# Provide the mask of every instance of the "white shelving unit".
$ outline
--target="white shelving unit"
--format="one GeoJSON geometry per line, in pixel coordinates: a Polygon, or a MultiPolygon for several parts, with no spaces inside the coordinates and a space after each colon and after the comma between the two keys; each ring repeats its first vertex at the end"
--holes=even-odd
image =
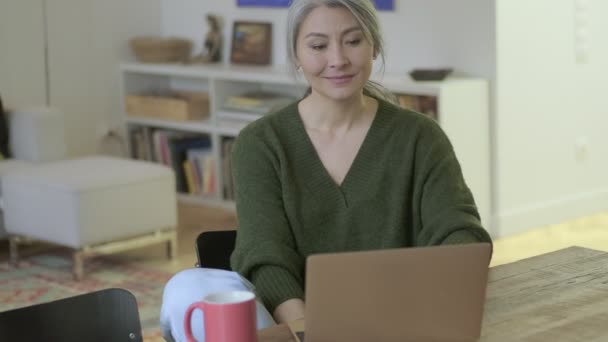
{"type": "MultiPolygon", "coordinates": [[[[208,91],[210,100],[210,115],[208,119],[189,122],[152,119],[124,115],[125,127],[147,127],[200,133],[209,135],[213,146],[212,150],[217,160],[221,160],[221,143],[224,138],[236,137],[241,129],[261,115],[255,114],[223,110],[221,106],[227,96],[240,94],[246,91],[259,90],[270,90],[298,97],[302,96],[307,86],[303,80],[295,80],[287,73],[285,68],[267,67],[251,67],[220,65],[203,65],[199,66],[131,63],[121,65],[122,82],[121,97],[151,89],[172,89],[208,91]]],[[[484,224],[489,225],[491,196],[490,192],[489,119],[488,81],[481,79],[459,78],[451,78],[438,82],[414,82],[406,75],[395,75],[386,73],[383,77],[374,79],[395,93],[437,96],[438,106],[438,121],[451,140],[462,167],[465,178],[475,197],[484,224]]],[[[221,163],[217,162],[216,167],[217,182],[216,193],[212,195],[198,196],[180,194],[180,200],[234,208],[234,203],[223,199],[221,163]]]]}

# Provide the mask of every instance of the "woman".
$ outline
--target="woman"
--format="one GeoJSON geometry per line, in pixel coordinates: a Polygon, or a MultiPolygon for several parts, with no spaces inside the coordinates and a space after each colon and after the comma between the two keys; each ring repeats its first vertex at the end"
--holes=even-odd
{"type": "Polygon", "coordinates": [[[304,269],[306,256],[317,253],[491,241],[481,224],[472,195],[465,183],[451,144],[437,124],[426,116],[399,108],[385,89],[369,81],[373,60],[383,56],[383,46],[375,10],[370,0],[294,0],[289,10],[287,44],[289,60],[306,77],[311,89],[303,99],[246,127],[239,135],[233,150],[232,161],[239,226],[236,247],[231,260],[233,269],[252,282],[265,307],[279,323],[302,318],[304,313],[304,269]]]}

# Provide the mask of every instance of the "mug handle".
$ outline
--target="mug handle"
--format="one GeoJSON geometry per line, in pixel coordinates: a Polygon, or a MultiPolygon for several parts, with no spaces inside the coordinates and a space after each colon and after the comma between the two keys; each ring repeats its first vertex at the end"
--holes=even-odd
{"type": "Polygon", "coordinates": [[[191,325],[191,317],[194,310],[198,308],[202,311],[204,311],[204,307],[202,302],[195,302],[190,305],[187,309],[184,318],[184,329],[186,337],[188,342],[196,342],[196,340],[192,334],[191,325]]]}

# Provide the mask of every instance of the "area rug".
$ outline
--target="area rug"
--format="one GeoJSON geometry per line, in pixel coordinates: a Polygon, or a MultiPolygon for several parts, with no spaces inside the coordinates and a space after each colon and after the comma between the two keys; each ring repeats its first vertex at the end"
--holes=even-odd
{"type": "Polygon", "coordinates": [[[171,276],[167,273],[154,270],[132,262],[113,257],[97,257],[89,259],[85,262],[85,278],[78,282],[74,281],[71,272],[72,264],[71,257],[68,251],[54,251],[21,259],[17,268],[11,266],[6,262],[0,262],[0,312],[29,305],[51,301],[106,288],[123,288],[133,293],[137,300],[142,328],[145,341],[162,341],[159,326],[159,317],[163,286],[171,276]]]}

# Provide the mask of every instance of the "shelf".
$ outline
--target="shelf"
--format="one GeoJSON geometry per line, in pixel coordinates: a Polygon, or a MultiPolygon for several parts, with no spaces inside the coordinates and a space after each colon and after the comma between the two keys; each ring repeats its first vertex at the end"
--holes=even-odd
{"type": "Polygon", "coordinates": [[[135,117],[126,115],[126,121],[128,124],[170,129],[186,131],[200,133],[210,134],[215,131],[215,127],[211,123],[209,119],[201,121],[176,121],[172,120],[152,119],[135,117]]]}
{"type": "Polygon", "coordinates": [[[372,78],[372,80],[376,81],[391,91],[396,93],[400,93],[416,95],[426,95],[439,96],[441,89],[453,85],[460,87],[466,84],[473,84],[473,85],[486,82],[485,80],[478,78],[448,77],[441,81],[416,81],[410,78],[409,75],[389,74],[387,73],[384,77],[372,78]]]}
{"type": "MultiPolygon", "coordinates": [[[[306,82],[302,76],[295,79],[290,75],[286,66],[269,67],[265,66],[243,66],[223,64],[198,65],[137,63],[122,63],[121,68],[122,72],[173,77],[222,80],[229,81],[260,83],[261,79],[265,85],[270,83],[307,86],[306,82]]],[[[424,95],[438,95],[442,85],[454,81],[461,82],[466,79],[455,77],[449,77],[442,81],[415,81],[406,73],[393,73],[376,74],[372,75],[372,79],[394,92],[424,95]]]]}
{"type": "MultiPolygon", "coordinates": [[[[290,93],[299,91],[300,86],[306,86],[304,78],[300,76],[297,81],[288,73],[286,66],[272,67],[243,66],[223,64],[197,65],[126,63],[120,65],[123,76],[123,96],[148,89],[153,85],[162,89],[184,86],[188,89],[208,91],[210,98],[210,118],[203,121],[177,121],[128,116],[123,112],[124,119],[127,125],[137,125],[171,130],[209,134],[213,145],[212,152],[217,161],[222,161],[224,154],[224,138],[235,138],[243,128],[264,115],[236,110],[223,109],[222,105],[227,97],[253,90],[264,90],[290,93]]],[[[441,81],[415,81],[406,73],[374,73],[372,79],[394,93],[437,96],[439,124],[449,137],[460,163],[467,183],[474,194],[483,223],[490,219],[489,121],[488,81],[477,78],[463,78],[452,75],[441,81]]],[[[215,168],[217,185],[215,194],[211,196],[179,194],[179,200],[213,206],[234,209],[234,202],[223,200],[224,178],[223,163],[216,162],[215,168]]]]}
{"type": "Polygon", "coordinates": [[[286,66],[271,67],[261,66],[239,66],[223,64],[197,65],[171,64],[123,63],[121,67],[122,72],[138,73],[140,74],[192,78],[213,78],[219,80],[260,83],[260,80],[264,80],[264,83],[295,84],[306,84],[303,79],[296,80],[290,76],[286,66]]]}
{"type": "Polygon", "coordinates": [[[236,137],[242,128],[243,128],[260,117],[254,114],[242,114],[252,116],[252,118],[241,119],[235,118],[218,118],[218,122],[217,125],[213,125],[207,120],[201,122],[189,121],[178,121],[154,119],[127,117],[126,122],[131,125],[135,125],[158,128],[209,134],[217,133],[223,136],[236,137]]]}
{"type": "Polygon", "coordinates": [[[221,135],[228,137],[236,137],[242,129],[250,123],[255,120],[249,120],[227,119],[219,119],[218,122],[217,132],[221,135]]]}
{"type": "Polygon", "coordinates": [[[252,113],[248,112],[243,112],[223,110],[217,113],[217,117],[221,120],[221,119],[232,120],[238,120],[250,122],[254,121],[264,116],[263,114],[252,113]]]}
{"type": "Polygon", "coordinates": [[[438,96],[443,81],[413,81],[408,75],[386,74],[382,77],[372,78],[372,80],[377,82],[388,89],[392,92],[419,95],[431,95],[438,96]]]}

